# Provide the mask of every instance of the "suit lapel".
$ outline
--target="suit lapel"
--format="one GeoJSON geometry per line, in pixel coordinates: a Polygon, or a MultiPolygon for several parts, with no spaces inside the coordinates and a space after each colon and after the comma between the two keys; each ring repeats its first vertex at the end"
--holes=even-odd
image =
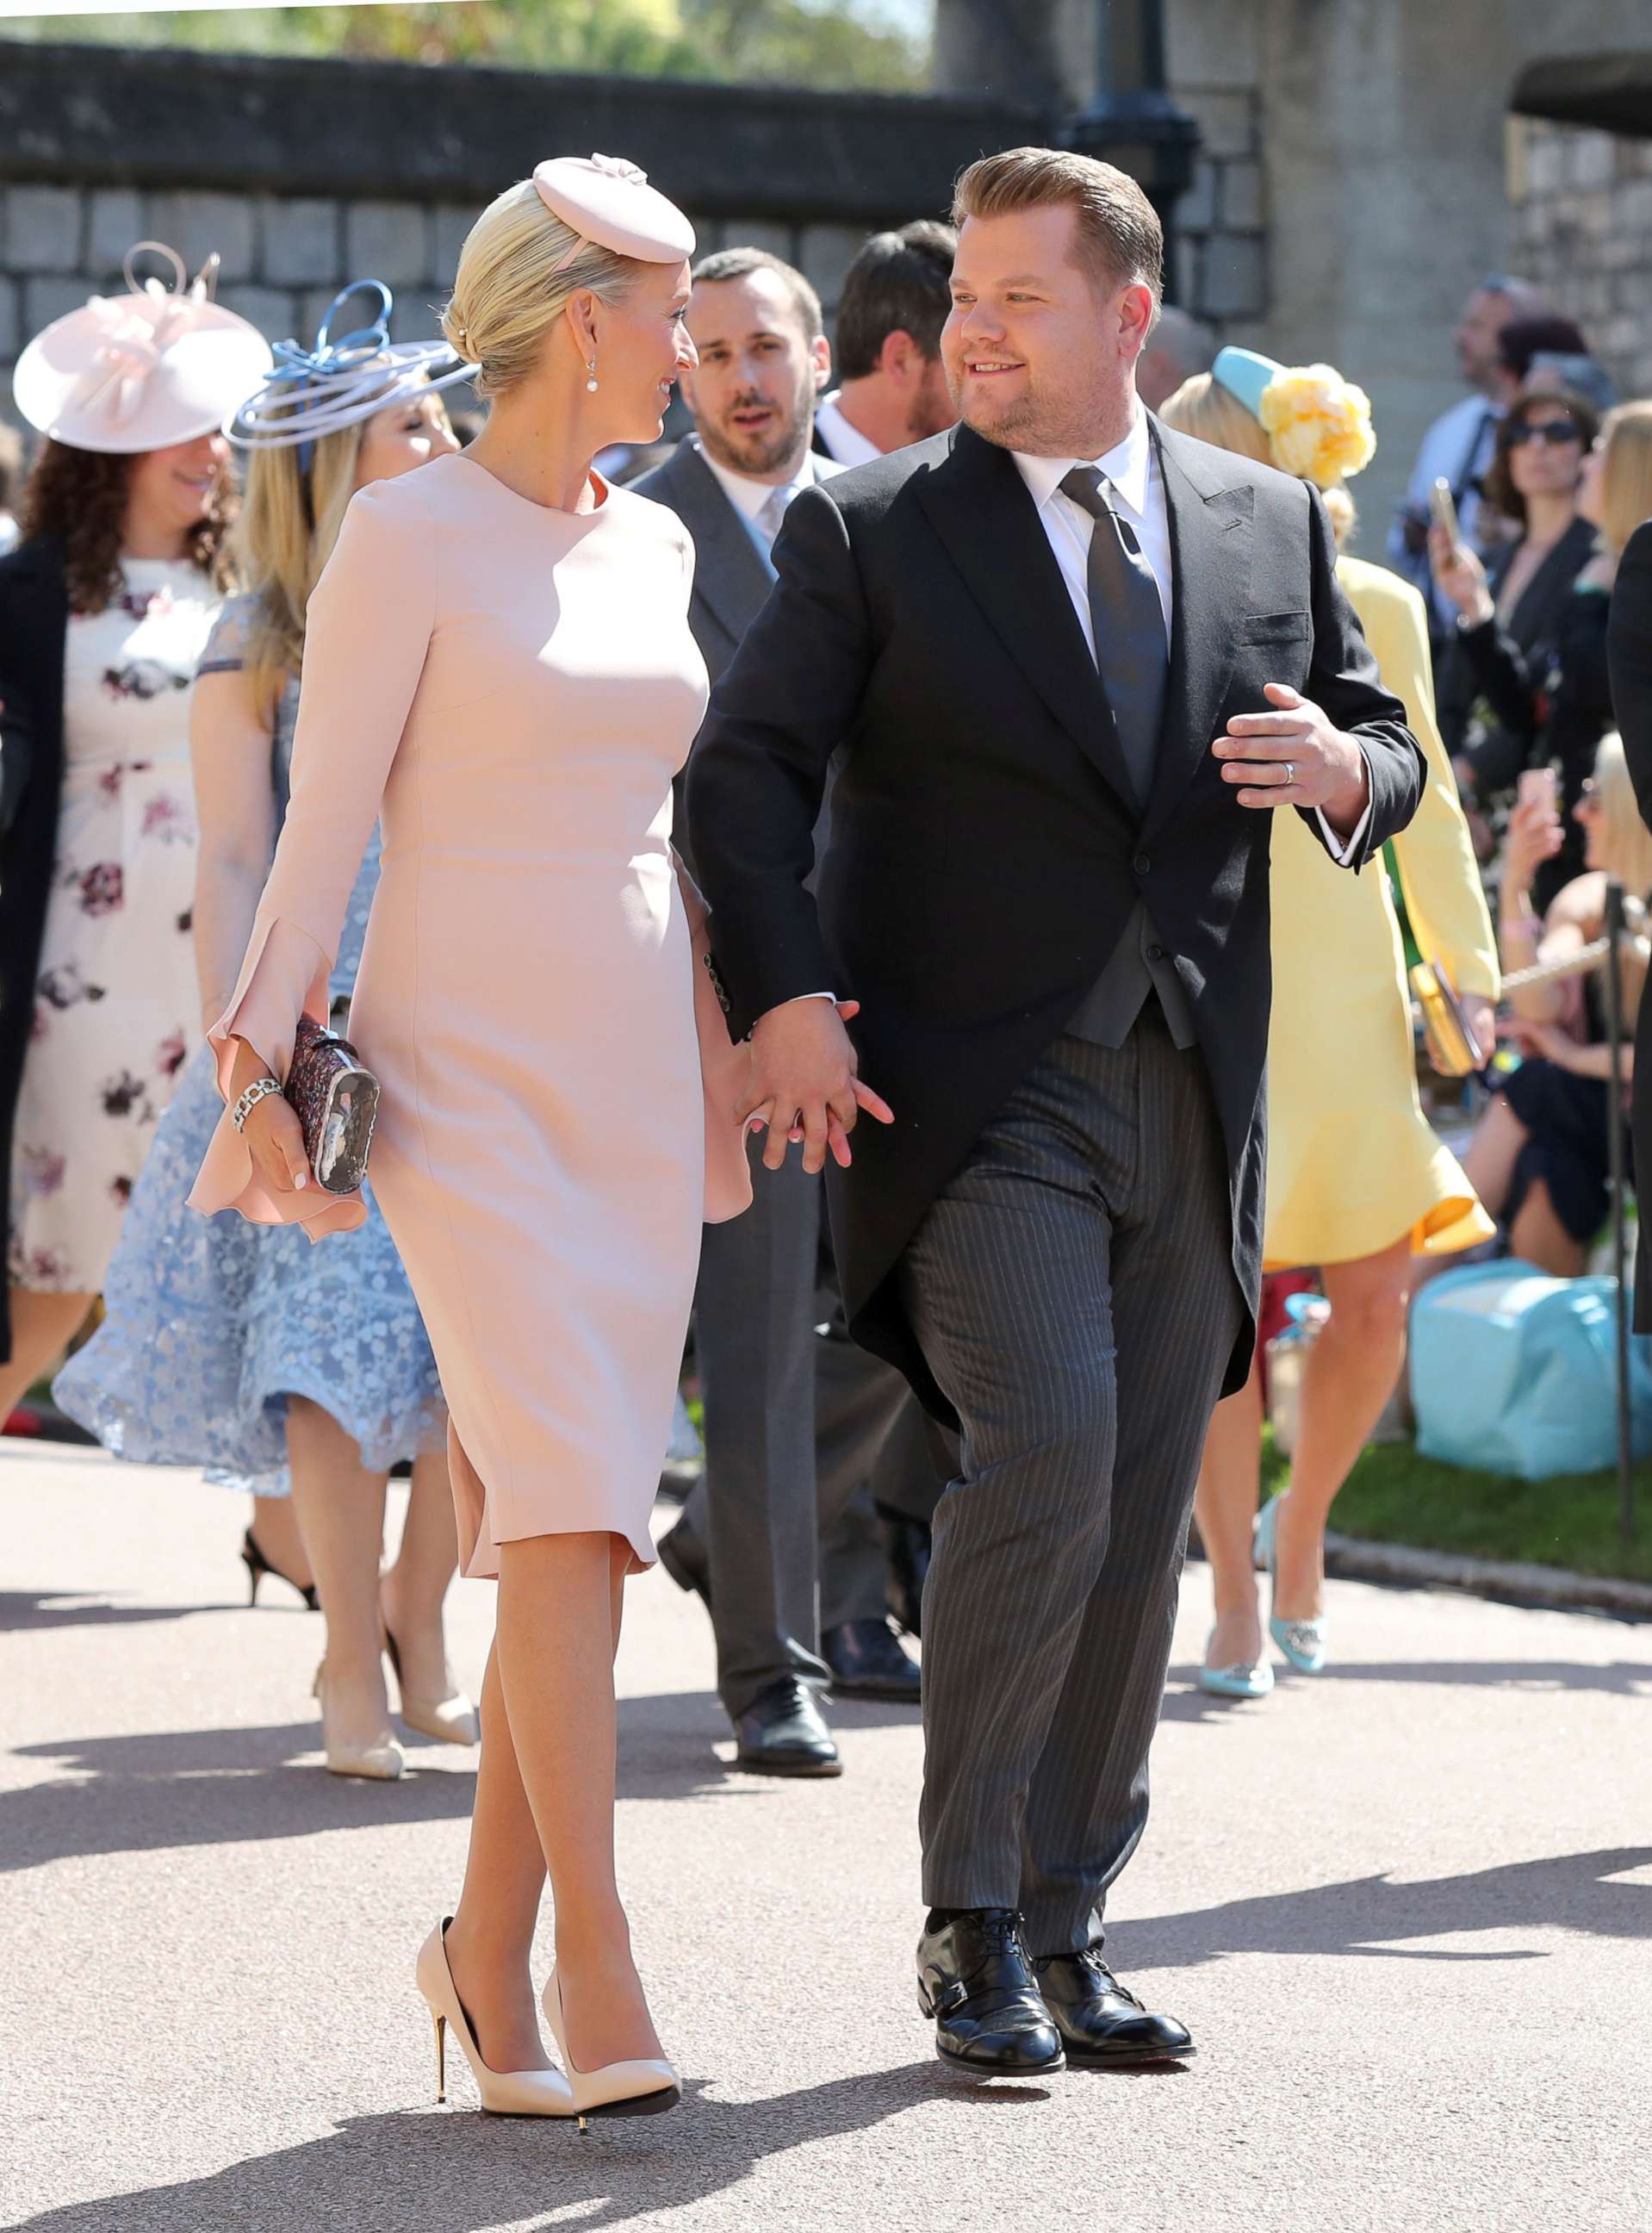
{"type": "Polygon", "coordinates": [[[691,437],[673,457],[671,465],[673,506],[693,536],[696,552],[694,589],[737,646],[767,599],[773,578],[741,519],[691,437]]]}
{"type": "Polygon", "coordinates": [[[1168,513],[1174,596],[1170,661],[1153,785],[1143,826],[1144,836],[1163,825],[1212,745],[1231,667],[1236,628],[1249,603],[1254,492],[1248,486],[1227,486],[1219,452],[1183,439],[1151,420],[1168,513]]]}
{"type": "Polygon", "coordinates": [[[959,426],[946,463],[916,479],[917,495],[949,557],[988,622],[1062,726],[1101,772],[1133,821],[1138,811],[1106,694],[1032,498],[1009,452],[959,426]]]}

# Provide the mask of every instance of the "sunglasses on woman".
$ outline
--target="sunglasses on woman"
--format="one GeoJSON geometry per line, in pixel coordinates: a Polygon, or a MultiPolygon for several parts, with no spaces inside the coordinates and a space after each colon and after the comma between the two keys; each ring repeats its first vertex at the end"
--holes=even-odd
{"type": "Polygon", "coordinates": [[[1564,417],[1538,421],[1521,421],[1511,428],[1506,437],[1508,447],[1515,448],[1536,439],[1552,448],[1582,444],[1582,431],[1576,422],[1564,417]]]}

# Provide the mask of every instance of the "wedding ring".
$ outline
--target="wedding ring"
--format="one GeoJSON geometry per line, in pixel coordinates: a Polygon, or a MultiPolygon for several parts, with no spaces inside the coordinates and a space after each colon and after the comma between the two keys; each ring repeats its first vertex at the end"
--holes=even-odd
{"type": "Polygon", "coordinates": [[[1285,787],[1290,787],[1294,782],[1295,777],[1294,762],[1287,760],[1284,765],[1285,772],[1285,787]]]}

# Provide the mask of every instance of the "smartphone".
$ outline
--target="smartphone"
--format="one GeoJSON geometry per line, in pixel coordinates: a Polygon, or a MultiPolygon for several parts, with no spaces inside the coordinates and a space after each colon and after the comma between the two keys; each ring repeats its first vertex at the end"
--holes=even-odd
{"type": "Polygon", "coordinates": [[[1518,778],[1517,797],[1519,804],[1542,804],[1552,817],[1558,811],[1558,791],[1556,770],[1551,766],[1522,769],[1518,778]]]}
{"type": "Polygon", "coordinates": [[[1445,478],[1440,477],[1434,480],[1429,494],[1429,506],[1434,523],[1445,530],[1454,547],[1460,544],[1462,538],[1455,505],[1450,485],[1445,478]]]}

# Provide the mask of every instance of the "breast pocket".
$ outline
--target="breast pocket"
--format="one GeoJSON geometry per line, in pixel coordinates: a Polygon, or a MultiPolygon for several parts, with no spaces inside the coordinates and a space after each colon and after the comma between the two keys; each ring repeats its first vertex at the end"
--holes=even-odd
{"type": "Polygon", "coordinates": [[[1305,611],[1246,615],[1240,619],[1234,641],[1241,646],[1296,648],[1306,648],[1311,631],[1311,615],[1305,611]]]}

